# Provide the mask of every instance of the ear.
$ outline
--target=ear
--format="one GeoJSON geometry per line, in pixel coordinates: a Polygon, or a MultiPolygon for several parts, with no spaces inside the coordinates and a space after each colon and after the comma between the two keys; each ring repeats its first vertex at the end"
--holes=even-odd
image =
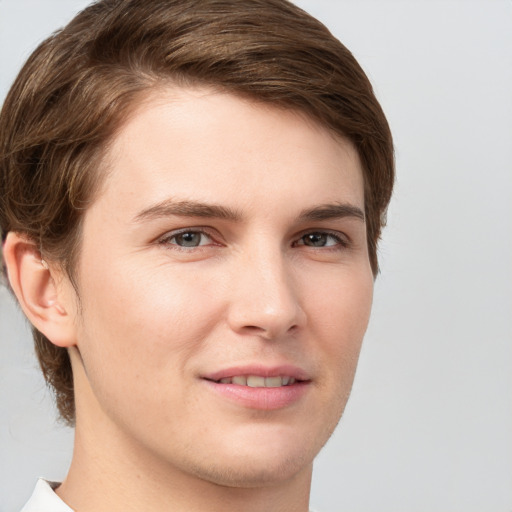
{"type": "Polygon", "coordinates": [[[9,232],[3,247],[4,260],[6,264],[9,282],[16,296],[23,311],[34,327],[48,338],[54,344],[61,347],[69,347],[75,345],[74,308],[69,291],[72,287],[67,277],[62,272],[55,268],[51,268],[42,259],[38,248],[32,241],[19,233],[9,232]]]}

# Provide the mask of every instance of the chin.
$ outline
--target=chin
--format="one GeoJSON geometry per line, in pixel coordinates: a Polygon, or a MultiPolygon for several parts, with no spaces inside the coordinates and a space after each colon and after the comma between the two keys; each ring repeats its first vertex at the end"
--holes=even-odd
{"type": "Polygon", "coordinates": [[[234,461],[227,457],[223,459],[222,464],[216,462],[208,466],[196,467],[194,472],[195,476],[220,486],[238,488],[252,488],[271,487],[296,478],[300,475],[311,475],[313,457],[294,457],[287,459],[271,460],[267,459],[263,460],[247,456],[248,457],[236,457],[234,461]]]}
{"type": "Polygon", "coordinates": [[[234,436],[217,443],[218,450],[215,456],[210,456],[210,461],[204,460],[196,466],[194,473],[202,479],[223,486],[241,488],[267,487],[289,481],[302,476],[310,478],[314,459],[333,431],[334,426],[321,432],[298,435],[289,431],[274,435],[269,432],[260,432],[259,435],[248,436],[243,439],[238,439],[234,436]]]}

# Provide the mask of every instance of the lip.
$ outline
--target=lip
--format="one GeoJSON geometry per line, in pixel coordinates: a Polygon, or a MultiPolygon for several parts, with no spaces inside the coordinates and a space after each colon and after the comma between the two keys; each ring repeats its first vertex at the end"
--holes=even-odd
{"type": "Polygon", "coordinates": [[[272,366],[259,365],[247,365],[235,366],[224,369],[203,375],[202,378],[212,381],[218,381],[221,379],[241,375],[256,375],[266,377],[288,376],[294,378],[298,381],[307,381],[311,380],[310,374],[304,370],[297,366],[288,364],[272,366]]]}
{"type": "Polygon", "coordinates": [[[257,365],[246,365],[227,368],[202,376],[204,384],[218,396],[241,407],[266,411],[283,409],[298,403],[311,387],[311,378],[305,370],[292,365],[267,366],[257,365]],[[294,384],[275,388],[267,387],[254,388],[230,383],[222,384],[218,380],[240,375],[256,375],[265,377],[288,376],[297,380],[294,384]]]}

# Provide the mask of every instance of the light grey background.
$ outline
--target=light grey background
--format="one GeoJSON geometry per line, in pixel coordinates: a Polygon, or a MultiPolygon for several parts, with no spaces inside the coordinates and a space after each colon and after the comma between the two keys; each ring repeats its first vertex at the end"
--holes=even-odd
{"type": "MultiPolygon", "coordinates": [[[[325,512],[512,512],[512,34],[512,2],[508,0],[297,0],[298,4],[321,19],[352,50],[370,76],[389,119],[396,142],[398,182],[381,251],[382,274],[377,281],[373,318],[367,335],[352,396],[341,424],[316,463],[311,505],[325,512]]],[[[0,512],[16,511],[28,497],[38,475],[60,480],[65,474],[71,451],[72,432],[56,424],[53,407],[34,360],[28,328],[4,288],[0,292],[0,512]]],[[[84,0],[0,0],[0,98],[4,97],[15,74],[35,44],[88,3],[84,0]]]]}

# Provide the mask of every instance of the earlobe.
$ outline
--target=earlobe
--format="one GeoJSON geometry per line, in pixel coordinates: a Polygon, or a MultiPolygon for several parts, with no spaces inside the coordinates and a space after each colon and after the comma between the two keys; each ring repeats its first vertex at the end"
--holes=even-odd
{"type": "MultiPolygon", "coordinates": [[[[62,289],[57,283],[57,270],[52,270],[48,264],[43,260],[36,245],[26,237],[17,233],[9,232],[3,248],[3,252],[8,274],[9,282],[25,314],[31,323],[53,343],[58,346],[67,347],[75,345],[75,335],[71,304],[67,304],[62,289]]],[[[59,283],[66,277],[59,275],[59,283]]]]}

